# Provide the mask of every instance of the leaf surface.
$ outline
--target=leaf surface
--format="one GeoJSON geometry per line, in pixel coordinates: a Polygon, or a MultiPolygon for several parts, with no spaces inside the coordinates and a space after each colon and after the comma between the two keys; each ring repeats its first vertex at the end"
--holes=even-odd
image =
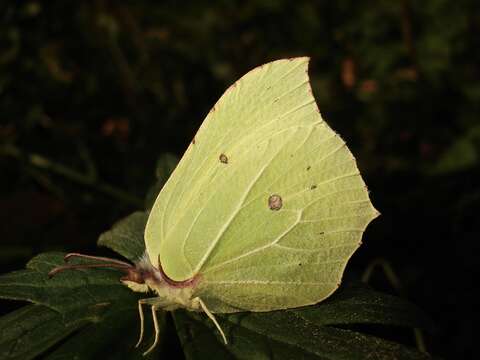
{"type": "Polygon", "coordinates": [[[62,318],[61,314],[44,306],[36,305],[27,305],[0,318],[0,359],[17,359],[21,360],[34,358],[37,355],[42,353],[55,343],[68,336],[73,332],[85,326],[86,322],[77,321],[73,324],[65,324],[62,318]]]}
{"type": "Polygon", "coordinates": [[[229,340],[229,344],[225,347],[208,318],[200,314],[177,311],[174,316],[180,338],[188,358],[197,359],[212,354],[213,359],[229,358],[242,359],[257,358],[294,359],[430,359],[429,355],[403,345],[355,330],[336,327],[335,325],[377,324],[425,328],[431,330],[433,326],[430,321],[418,308],[404,300],[376,292],[363,285],[345,286],[326,301],[309,307],[262,313],[243,313],[227,315],[216,315],[229,340]],[[206,350],[204,343],[212,344],[206,350]]]}
{"type": "MultiPolygon", "coordinates": [[[[429,356],[404,345],[363,332],[362,326],[373,324],[377,326],[413,327],[433,329],[431,322],[418,308],[399,298],[374,291],[361,284],[355,283],[349,286],[345,284],[331,297],[315,306],[263,313],[241,313],[229,315],[216,314],[230,344],[224,345],[212,323],[202,314],[178,310],[173,313],[174,322],[186,357],[190,359],[371,359],[428,359],[429,356]]],[[[137,299],[145,296],[133,292],[119,282],[120,273],[114,270],[102,269],[75,270],[63,272],[50,279],[46,275],[53,267],[63,264],[63,253],[45,253],[37,256],[30,261],[25,269],[0,276],[0,298],[31,302],[36,305],[29,305],[0,318],[0,352],[2,359],[28,359],[41,355],[47,359],[141,358],[141,354],[152,342],[153,328],[149,311],[144,312],[146,337],[139,350],[133,348],[138,336],[139,326],[137,299]]],[[[141,222],[146,218],[144,213],[135,213],[116,224],[103,239],[103,244],[131,259],[137,256],[142,239],[141,222]]],[[[163,341],[174,338],[174,331],[165,320],[166,313],[159,311],[161,329],[161,344],[151,358],[171,358],[171,342],[167,345],[163,341]]]]}
{"type": "Polygon", "coordinates": [[[136,211],[125,218],[119,221],[108,231],[100,235],[97,243],[98,245],[107,247],[118,253],[133,262],[139,259],[144,252],[145,248],[143,234],[148,216],[149,215],[145,212],[136,211]]]}

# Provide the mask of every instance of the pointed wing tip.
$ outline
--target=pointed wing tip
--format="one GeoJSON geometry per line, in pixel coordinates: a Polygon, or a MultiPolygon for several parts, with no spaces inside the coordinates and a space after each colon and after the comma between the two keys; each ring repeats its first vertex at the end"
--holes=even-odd
{"type": "Polygon", "coordinates": [[[308,66],[309,63],[311,59],[309,56],[296,56],[294,57],[289,57],[281,59],[274,61],[271,62],[274,63],[282,63],[291,62],[304,63],[308,66]]]}
{"type": "Polygon", "coordinates": [[[376,209],[371,202],[370,202],[372,213],[372,220],[373,220],[380,216],[381,214],[381,212],[376,209]]]}
{"type": "Polygon", "coordinates": [[[276,60],[270,61],[259,66],[256,68],[262,68],[266,65],[283,65],[285,64],[294,62],[295,63],[300,63],[298,64],[304,63],[308,68],[308,65],[311,59],[309,56],[292,56],[294,57],[289,57],[281,58],[276,60]]]}
{"type": "Polygon", "coordinates": [[[283,58],[267,62],[254,68],[248,72],[239,79],[226,90],[226,93],[235,88],[237,84],[244,80],[248,77],[256,73],[260,72],[269,68],[282,68],[288,64],[294,63],[293,68],[297,68],[297,71],[303,71],[309,79],[308,71],[309,63],[311,58],[308,56],[298,56],[296,57],[291,57],[283,58]]]}
{"type": "Polygon", "coordinates": [[[367,226],[374,220],[378,218],[381,214],[375,207],[374,208],[372,203],[371,205],[371,209],[370,220],[369,218],[368,222],[366,226],[367,226]]]}
{"type": "Polygon", "coordinates": [[[303,55],[301,56],[294,56],[290,58],[286,58],[288,59],[299,60],[305,61],[309,61],[310,60],[310,56],[303,55]]]}

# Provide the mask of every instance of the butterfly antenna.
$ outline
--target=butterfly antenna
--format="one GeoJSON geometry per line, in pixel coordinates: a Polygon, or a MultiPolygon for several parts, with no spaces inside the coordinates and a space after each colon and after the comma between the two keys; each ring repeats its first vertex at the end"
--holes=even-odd
{"type": "Polygon", "coordinates": [[[69,253],[64,256],[64,261],[67,262],[72,258],[80,258],[98,261],[105,262],[113,263],[124,266],[131,267],[132,265],[126,262],[119,260],[111,258],[105,257],[95,256],[78,253],[69,253]]]}
{"type": "Polygon", "coordinates": [[[196,298],[202,309],[213,322],[219,331],[223,339],[225,344],[228,344],[226,337],[221,327],[217,321],[215,317],[208,309],[204,303],[199,297],[196,298]]]}
{"type": "Polygon", "coordinates": [[[50,278],[63,271],[68,270],[74,270],[92,268],[113,268],[117,269],[122,270],[128,273],[134,266],[126,262],[110,258],[93,256],[76,253],[70,253],[64,256],[64,261],[67,262],[72,258],[81,258],[98,261],[102,263],[86,264],[69,264],[58,266],[52,269],[48,274],[50,278]]]}

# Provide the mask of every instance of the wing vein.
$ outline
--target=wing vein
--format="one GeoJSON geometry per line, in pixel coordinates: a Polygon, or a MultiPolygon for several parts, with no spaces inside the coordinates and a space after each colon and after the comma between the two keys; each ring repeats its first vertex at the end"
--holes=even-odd
{"type": "MultiPolygon", "coordinates": [[[[288,167],[277,177],[272,181],[272,184],[274,184],[279,180],[292,171],[293,167],[288,167]]],[[[335,135],[335,134],[325,139],[320,143],[313,149],[306,154],[307,155],[311,154],[312,153],[327,141],[336,136],[335,135]]],[[[253,198],[243,206],[248,206],[250,203],[255,201],[263,195],[269,192],[264,192],[253,198]]],[[[308,137],[314,132],[312,131],[307,135],[307,136],[303,142],[298,146],[294,152],[295,153],[297,152],[300,147],[304,145],[304,144],[308,139],[308,137]]],[[[290,189],[290,188],[298,186],[299,182],[287,188],[281,190],[284,191],[290,189]]],[[[323,124],[320,122],[315,124],[312,126],[312,130],[313,130],[316,125],[323,124]]]]}
{"type": "MultiPolygon", "coordinates": [[[[257,143],[252,146],[249,146],[245,152],[239,155],[243,156],[242,157],[249,153],[250,152],[255,151],[255,145],[258,145],[268,141],[272,138],[270,136],[269,138],[263,139],[257,143]]],[[[292,129],[296,129],[301,128],[298,126],[293,126],[286,128],[282,129],[271,136],[277,136],[277,135],[290,130],[292,129]]],[[[204,208],[202,208],[193,221],[190,229],[185,238],[185,241],[188,236],[190,232],[192,227],[194,226],[198,216],[200,215],[204,208]]],[[[208,203],[210,200],[215,194],[216,193],[212,193],[212,194],[204,203],[208,203]]],[[[173,228],[180,222],[181,218],[177,219],[179,220],[171,227],[173,228]]],[[[196,192],[194,191],[190,188],[189,190],[194,193],[196,192]]],[[[230,179],[233,175],[230,176],[225,179],[230,179]]],[[[209,181],[211,182],[216,178],[215,176],[214,178],[209,181]]],[[[167,233],[166,237],[168,237],[170,233],[167,233]]],[[[188,206],[191,203],[187,203],[187,208],[188,206]]],[[[208,178],[208,175],[204,177],[208,178]]],[[[279,154],[277,152],[277,154],[275,156],[279,154]]],[[[193,197],[192,200],[190,201],[193,201],[193,197]]]]}
{"type": "Polygon", "coordinates": [[[248,196],[251,190],[256,183],[267,167],[268,163],[267,162],[262,168],[257,175],[249,185],[247,189],[241,198],[239,204],[235,210],[221,229],[219,233],[206,252],[197,266],[195,272],[199,271],[214,249],[233,221],[240,211],[245,200],[248,196]]]}
{"type": "Polygon", "coordinates": [[[324,217],[313,220],[301,220],[300,223],[310,223],[319,222],[325,220],[336,220],[341,219],[352,218],[361,217],[361,215],[352,215],[348,216],[344,216],[324,217]]]}
{"type": "Polygon", "coordinates": [[[235,218],[242,209],[246,199],[255,185],[268,167],[279,154],[286,144],[284,143],[278,150],[264,165],[258,173],[250,183],[241,198],[240,201],[235,210],[224,225],[215,239],[212,243],[196,268],[196,272],[200,270],[212,252],[235,218]]]}
{"type": "Polygon", "coordinates": [[[236,261],[240,259],[251,255],[258,252],[266,249],[276,244],[285,236],[294,229],[296,225],[300,222],[301,217],[301,213],[297,211],[297,218],[294,223],[276,238],[272,242],[242,254],[236,257],[223,262],[215,266],[210,268],[203,273],[205,274],[212,271],[222,267],[228,264],[236,261]]]}
{"type": "MultiPolygon", "coordinates": [[[[313,282],[291,281],[279,281],[257,280],[233,280],[215,281],[211,281],[205,280],[204,283],[215,284],[247,284],[270,285],[315,285],[334,284],[338,284],[335,282],[313,282]]],[[[331,263],[344,262],[343,261],[337,261],[331,263]]]]}
{"type": "MultiPolygon", "coordinates": [[[[329,250],[347,247],[350,247],[357,244],[354,243],[350,243],[352,244],[344,244],[336,246],[326,247],[322,248],[306,249],[292,247],[278,244],[276,244],[273,246],[289,251],[304,252],[308,252],[312,253],[321,251],[322,250],[329,250]]],[[[318,262],[322,264],[325,262],[318,262]]]]}
{"type": "MultiPolygon", "coordinates": [[[[311,97],[308,101],[299,105],[290,111],[283,114],[264,124],[256,129],[256,133],[260,132],[265,128],[278,121],[310,104],[315,102],[315,98],[311,97]]],[[[177,205],[181,203],[185,193],[188,189],[192,193],[192,197],[186,201],[186,207],[194,201],[196,192],[187,186],[186,185],[178,196],[177,205]]],[[[212,158],[206,156],[197,167],[194,171],[194,173],[189,177],[193,179],[198,178],[197,173],[206,166],[203,165],[212,158]]],[[[229,150],[230,152],[237,148],[244,146],[244,143],[250,140],[249,132],[245,131],[242,135],[244,135],[242,139],[238,141],[235,147],[229,150]]],[[[223,144],[223,141],[219,141],[217,145],[210,153],[218,153],[222,148],[224,149],[229,147],[231,143],[223,144]]],[[[284,131],[294,128],[300,127],[299,124],[282,129],[268,138],[260,142],[268,141],[272,137],[284,131]]],[[[205,180],[202,182],[198,183],[197,188],[202,186],[210,177],[209,175],[213,170],[213,166],[212,169],[203,176],[205,180]]],[[[316,125],[324,123],[324,121],[322,120],[311,124],[312,128],[316,125]]],[[[233,126],[225,135],[222,139],[226,138],[229,133],[233,130],[233,126]]],[[[253,146],[249,146],[247,151],[244,153],[247,153],[253,149],[253,146]]],[[[238,136],[231,140],[232,143],[238,140],[238,136]]],[[[169,227],[173,229],[178,222],[169,227]]],[[[170,203],[170,199],[173,195],[170,195],[168,203],[170,203]]],[[[177,182],[175,189],[178,185],[181,182],[177,182]]],[[[191,164],[195,163],[191,160],[191,164]]],[[[174,212],[172,208],[170,212],[174,212]]],[[[211,178],[210,182],[214,180],[211,178]]]]}

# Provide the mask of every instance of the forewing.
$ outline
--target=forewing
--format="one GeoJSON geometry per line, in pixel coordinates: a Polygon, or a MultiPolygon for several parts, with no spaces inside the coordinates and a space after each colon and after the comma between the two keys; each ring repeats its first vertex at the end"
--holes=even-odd
{"type": "Polygon", "coordinates": [[[232,311],[236,309],[262,310],[303,305],[319,301],[333,292],[340,280],[346,263],[359,244],[366,225],[377,213],[371,204],[353,157],[343,142],[321,118],[311,92],[307,74],[308,58],[297,58],[268,63],[249,72],[227,90],[208,115],[173,174],[157,198],[146,228],[146,244],[152,263],[157,264],[158,254],[165,273],[174,280],[186,280],[200,273],[201,279],[197,293],[208,299],[216,311],[232,311]]]}
{"type": "Polygon", "coordinates": [[[360,245],[362,235],[367,225],[378,213],[373,207],[369,199],[367,190],[360,176],[353,157],[341,139],[324,124],[317,123],[308,128],[300,127],[289,137],[283,137],[282,148],[268,163],[266,170],[253,188],[243,207],[225,232],[222,241],[210,255],[201,272],[202,278],[197,294],[208,301],[210,306],[218,312],[245,310],[263,311],[314,304],[329,296],[339,286],[347,261],[360,245]],[[273,212],[267,205],[267,198],[271,193],[282,197],[282,209],[273,212]]]}
{"type": "Polygon", "coordinates": [[[305,119],[299,122],[298,113],[305,113],[315,111],[311,106],[313,100],[304,97],[305,91],[309,91],[306,72],[308,58],[282,60],[263,65],[249,72],[227,90],[207,116],[178,165],[156,200],[147,223],[145,235],[147,251],[153,264],[157,264],[159,254],[165,272],[176,281],[192,277],[218,241],[217,237],[222,228],[233,214],[246,184],[257,171],[253,164],[249,164],[248,169],[243,169],[247,158],[245,154],[253,149],[253,146],[261,146],[256,153],[257,162],[261,163],[260,152],[270,137],[287,129],[310,123],[312,119],[305,119]],[[234,172],[243,174],[241,180],[232,176],[234,172]]]}

